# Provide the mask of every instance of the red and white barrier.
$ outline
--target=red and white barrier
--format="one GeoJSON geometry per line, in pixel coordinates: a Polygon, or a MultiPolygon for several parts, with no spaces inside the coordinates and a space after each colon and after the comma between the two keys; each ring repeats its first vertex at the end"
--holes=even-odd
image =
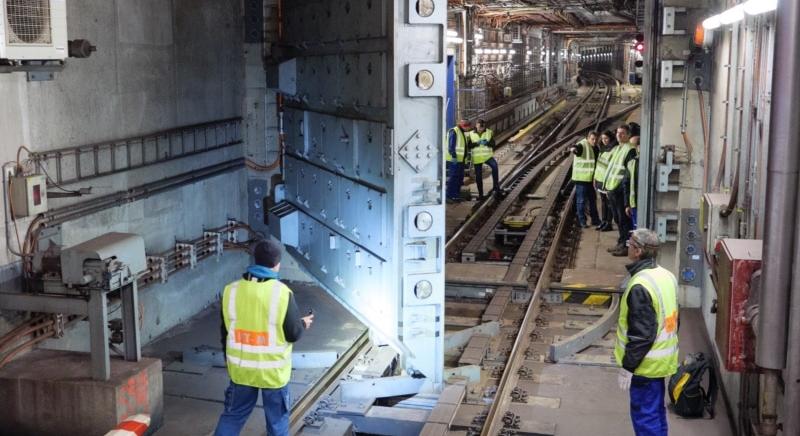
{"type": "Polygon", "coordinates": [[[116,426],[117,427],[104,435],[106,436],[143,436],[149,427],[151,419],[149,415],[145,414],[137,414],[127,418],[116,426]]]}

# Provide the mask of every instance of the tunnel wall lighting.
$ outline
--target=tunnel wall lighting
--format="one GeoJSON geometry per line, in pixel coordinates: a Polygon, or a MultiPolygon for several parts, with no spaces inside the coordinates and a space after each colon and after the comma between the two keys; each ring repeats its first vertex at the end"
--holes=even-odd
{"type": "Polygon", "coordinates": [[[778,0],[749,0],[743,4],[744,12],[750,15],[757,15],[763,13],[772,11],[777,8],[778,0]]]}
{"type": "Polygon", "coordinates": [[[740,4],[723,12],[720,16],[720,22],[726,25],[735,23],[744,19],[744,10],[743,5],[740,4]]]}
{"type": "Polygon", "coordinates": [[[450,37],[458,37],[458,33],[456,31],[452,30],[448,30],[447,32],[447,36],[450,37]]]}
{"type": "Polygon", "coordinates": [[[459,44],[463,43],[463,39],[459,37],[448,37],[447,39],[448,43],[459,44]]]}
{"type": "Polygon", "coordinates": [[[745,14],[754,15],[773,11],[777,9],[778,0],[749,0],[744,3],[735,6],[721,13],[708,18],[702,22],[702,27],[707,30],[713,30],[718,28],[722,25],[727,25],[735,23],[744,19],[745,14]]]}

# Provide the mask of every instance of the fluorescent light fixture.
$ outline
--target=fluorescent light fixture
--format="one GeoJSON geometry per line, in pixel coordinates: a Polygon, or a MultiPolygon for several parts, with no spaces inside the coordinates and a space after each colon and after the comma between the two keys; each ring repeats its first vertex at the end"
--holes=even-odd
{"type": "Polygon", "coordinates": [[[776,9],[777,7],[778,0],[749,0],[743,4],[744,12],[750,15],[757,15],[763,13],[772,11],[776,9]]]}
{"type": "Polygon", "coordinates": [[[726,25],[735,23],[744,19],[744,10],[743,5],[740,4],[721,13],[719,17],[721,23],[726,25]]]}
{"type": "Polygon", "coordinates": [[[447,39],[448,43],[459,44],[463,43],[463,39],[459,37],[448,37],[447,39]]]}
{"type": "Polygon", "coordinates": [[[525,54],[530,55],[532,54],[532,51],[531,50],[527,50],[527,53],[525,54]]]}
{"type": "Polygon", "coordinates": [[[477,48],[474,50],[475,54],[483,54],[484,52],[484,50],[480,48],[477,48]]]}
{"type": "Polygon", "coordinates": [[[477,33],[474,35],[474,39],[480,40],[484,39],[484,38],[483,34],[479,33],[477,33]]]}
{"type": "Polygon", "coordinates": [[[456,31],[452,30],[447,30],[447,36],[450,37],[457,37],[458,35],[458,33],[456,31]]]}
{"type": "Polygon", "coordinates": [[[704,29],[709,30],[713,30],[719,28],[721,25],[720,15],[715,15],[713,16],[708,18],[702,22],[702,25],[704,29]]]}
{"type": "Polygon", "coordinates": [[[498,49],[493,49],[492,52],[494,54],[500,54],[501,51],[498,49]]]}
{"type": "Polygon", "coordinates": [[[512,49],[513,50],[509,50],[509,54],[513,55],[516,54],[516,50],[512,49]]]}
{"type": "Polygon", "coordinates": [[[500,49],[499,52],[501,54],[506,54],[507,52],[507,50],[505,49],[500,49]]]}

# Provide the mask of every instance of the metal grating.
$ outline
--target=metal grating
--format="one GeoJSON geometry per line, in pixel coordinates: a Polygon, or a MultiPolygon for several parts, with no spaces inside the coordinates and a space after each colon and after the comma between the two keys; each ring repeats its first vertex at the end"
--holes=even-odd
{"type": "Polygon", "coordinates": [[[6,0],[6,18],[9,30],[7,39],[9,44],[51,44],[50,0],[6,0]]]}

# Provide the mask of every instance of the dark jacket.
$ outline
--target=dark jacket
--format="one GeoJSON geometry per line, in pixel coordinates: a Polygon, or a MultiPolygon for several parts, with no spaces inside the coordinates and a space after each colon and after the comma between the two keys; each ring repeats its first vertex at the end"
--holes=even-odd
{"type": "MultiPolygon", "coordinates": [[[[290,297],[286,314],[283,325],[284,335],[288,343],[293,343],[300,339],[305,329],[301,316],[296,304],[293,293],[290,297]]],[[[221,304],[220,308],[221,326],[221,336],[222,350],[225,351],[227,339],[227,331],[224,320],[224,314],[221,304]]],[[[248,273],[244,273],[243,280],[254,280],[260,282],[264,282],[270,279],[261,279],[253,277],[248,273]]]]}
{"type": "MultiPolygon", "coordinates": [[[[651,297],[647,290],[642,285],[634,285],[627,298],[628,312],[628,343],[626,344],[622,367],[631,372],[635,371],[651,348],[657,335],[658,323],[651,297]]],[[[640,271],[657,267],[655,259],[643,259],[625,266],[632,277],[640,271]]]]}

